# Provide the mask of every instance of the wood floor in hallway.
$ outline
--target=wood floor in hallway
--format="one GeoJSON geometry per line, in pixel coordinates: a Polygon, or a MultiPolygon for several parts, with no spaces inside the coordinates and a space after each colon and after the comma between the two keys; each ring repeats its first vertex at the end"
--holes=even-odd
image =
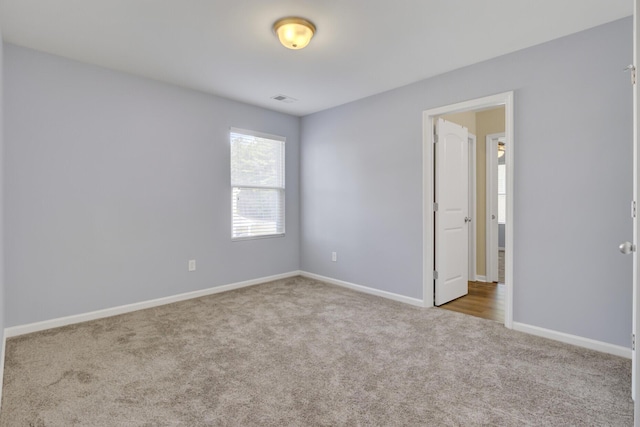
{"type": "Polygon", "coordinates": [[[465,296],[459,298],[441,306],[441,308],[473,316],[497,321],[504,322],[504,311],[505,285],[501,283],[469,282],[469,293],[465,296]]]}

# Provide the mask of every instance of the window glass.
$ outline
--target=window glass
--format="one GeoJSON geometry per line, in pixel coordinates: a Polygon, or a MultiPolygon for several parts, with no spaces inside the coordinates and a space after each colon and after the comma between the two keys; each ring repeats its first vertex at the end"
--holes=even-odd
{"type": "Polygon", "coordinates": [[[232,223],[232,238],[236,239],[285,235],[285,139],[281,137],[264,135],[256,132],[233,129],[230,134],[231,150],[232,223]]]}

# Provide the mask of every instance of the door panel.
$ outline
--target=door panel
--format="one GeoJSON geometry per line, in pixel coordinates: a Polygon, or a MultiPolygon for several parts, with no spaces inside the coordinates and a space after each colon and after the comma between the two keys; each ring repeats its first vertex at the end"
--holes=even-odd
{"type": "MultiPolygon", "coordinates": [[[[638,167],[640,160],[640,153],[638,145],[638,124],[640,121],[640,100],[638,84],[636,83],[633,88],[633,162],[633,200],[638,201],[640,197],[640,178],[638,172],[638,167]]],[[[640,278],[638,273],[638,267],[640,263],[638,251],[632,252],[633,262],[633,310],[632,329],[634,337],[637,337],[640,330],[639,307],[640,307],[639,282],[640,278]]],[[[640,361],[638,352],[632,347],[632,395],[634,399],[634,409],[635,427],[640,425],[640,394],[640,384],[638,380],[638,370],[640,361]]],[[[634,48],[633,56],[634,64],[637,68],[640,58],[640,31],[638,27],[639,23],[640,4],[638,0],[634,0],[633,40],[634,48]]],[[[633,219],[633,243],[637,248],[639,241],[638,216],[636,214],[633,219]]],[[[635,338],[636,343],[639,338],[635,338]]]]}
{"type": "Polygon", "coordinates": [[[435,267],[439,277],[435,281],[435,304],[440,305],[467,294],[468,288],[468,159],[469,151],[468,130],[456,124],[439,119],[437,125],[438,141],[435,145],[435,180],[436,184],[435,193],[438,209],[435,214],[436,227],[435,242],[435,267]]]}

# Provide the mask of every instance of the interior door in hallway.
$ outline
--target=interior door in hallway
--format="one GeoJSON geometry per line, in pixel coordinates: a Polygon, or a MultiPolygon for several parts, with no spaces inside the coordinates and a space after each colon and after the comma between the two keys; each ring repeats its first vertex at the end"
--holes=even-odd
{"type": "Polygon", "coordinates": [[[437,139],[435,146],[435,200],[437,204],[437,209],[435,213],[435,269],[437,273],[435,280],[435,305],[441,305],[468,293],[468,224],[470,220],[468,209],[468,194],[469,190],[468,167],[469,146],[468,141],[468,129],[461,126],[438,118],[436,133],[437,139]]]}
{"type": "MultiPolygon", "coordinates": [[[[632,328],[633,337],[632,352],[632,396],[634,400],[634,426],[640,426],[640,382],[638,376],[638,370],[640,362],[640,355],[636,348],[640,329],[640,273],[638,269],[640,265],[640,256],[636,246],[640,243],[640,232],[637,211],[637,203],[640,198],[640,175],[638,170],[640,161],[639,137],[640,109],[640,90],[636,79],[634,79],[633,94],[633,197],[632,206],[633,228],[633,244],[626,242],[621,245],[621,250],[626,253],[632,253],[633,259],[633,298],[632,307],[633,311],[632,328]]],[[[640,59],[640,15],[640,0],[634,0],[633,35],[633,73],[637,69],[640,59]]]]}

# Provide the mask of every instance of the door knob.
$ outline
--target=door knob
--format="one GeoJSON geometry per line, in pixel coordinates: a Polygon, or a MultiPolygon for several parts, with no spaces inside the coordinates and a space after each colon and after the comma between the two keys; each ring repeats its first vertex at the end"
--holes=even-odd
{"type": "Polygon", "coordinates": [[[631,243],[627,241],[619,245],[619,249],[621,253],[626,254],[637,251],[636,250],[636,246],[631,243]]]}
{"type": "Polygon", "coordinates": [[[465,223],[471,222],[472,219],[469,217],[465,217],[464,220],[465,223]]]}

